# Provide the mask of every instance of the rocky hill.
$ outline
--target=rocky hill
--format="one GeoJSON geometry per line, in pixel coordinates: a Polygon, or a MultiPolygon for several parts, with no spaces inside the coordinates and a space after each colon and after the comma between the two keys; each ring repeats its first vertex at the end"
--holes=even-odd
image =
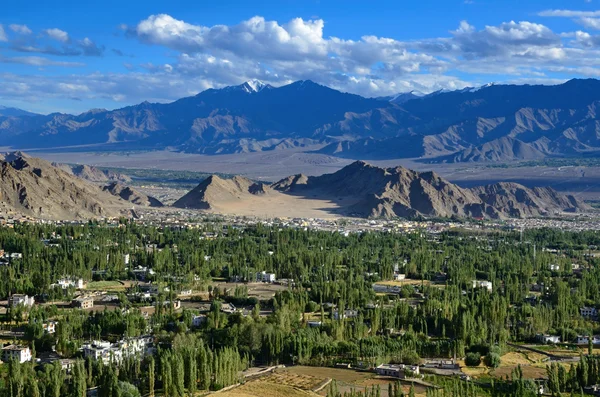
{"type": "Polygon", "coordinates": [[[250,198],[254,196],[259,196],[268,194],[272,191],[269,186],[263,183],[254,182],[244,177],[236,176],[231,179],[224,179],[216,175],[211,175],[192,190],[178,200],[172,205],[175,207],[193,209],[214,210],[224,203],[239,202],[250,198]]]}
{"type": "Polygon", "coordinates": [[[131,203],[142,206],[151,207],[163,207],[164,205],[157,199],[153,197],[140,192],[128,186],[126,186],[117,182],[113,182],[103,187],[104,191],[109,193],[131,203]]]}
{"type": "Polygon", "coordinates": [[[529,188],[513,183],[502,183],[469,189],[463,188],[449,182],[432,172],[417,172],[402,167],[392,168],[380,168],[361,161],[358,161],[334,173],[315,177],[301,174],[287,177],[269,186],[253,182],[240,176],[227,181],[213,175],[174,204],[179,207],[215,210],[225,203],[241,204],[249,201],[258,206],[268,204],[265,200],[261,201],[257,196],[268,195],[269,203],[276,202],[286,203],[285,197],[338,203],[337,214],[363,217],[397,217],[412,218],[420,216],[431,217],[466,217],[495,219],[514,217],[519,218],[552,215],[557,213],[587,210],[587,206],[573,197],[560,194],[550,188],[529,188]]]}
{"type": "Polygon", "coordinates": [[[7,213],[17,213],[45,219],[83,219],[112,216],[119,216],[124,208],[124,202],[107,193],[103,192],[100,188],[59,168],[52,166],[49,162],[17,152],[13,152],[0,156],[0,189],[1,211],[7,213]]]}

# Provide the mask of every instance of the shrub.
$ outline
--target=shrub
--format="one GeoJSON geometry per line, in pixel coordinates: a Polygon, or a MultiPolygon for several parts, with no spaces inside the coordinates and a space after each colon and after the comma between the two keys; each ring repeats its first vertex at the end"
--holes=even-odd
{"type": "Polygon", "coordinates": [[[480,365],[481,361],[481,357],[479,353],[477,352],[472,352],[467,354],[465,358],[465,364],[468,366],[476,366],[480,365]]]}
{"type": "Polygon", "coordinates": [[[499,367],[501,362],[501,358],[499,354],[491,351],[485,356],[484,361],[487,367],[495,368],[499,367]]]}

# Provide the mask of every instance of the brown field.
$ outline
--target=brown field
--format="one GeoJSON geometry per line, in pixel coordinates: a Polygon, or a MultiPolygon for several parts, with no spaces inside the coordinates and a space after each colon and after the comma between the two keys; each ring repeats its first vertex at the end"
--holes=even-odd
{"type": "MultiPolygon", "coordinates": [[[[495,369],[487,368],[483,363],[476,367],[466,367],[463,362],[459,361],[462,372],[474,378],[487,375],[497,378],[504,378],[510,375],[515,368],[520,365],[525,378],[546,378],[546,366],[548,363],[544,360],[546,356],[538,353],[530,352],[509,352],[502,356],[500,367],[495,369]]],[[[570,363],[562,363],[568,370],[570,363]]]]}
{"type": "Polygon", "coordinates": [[[277,284],[273,284],[258,282],[244,284],[246,283],[218,282],[214,282],[213,285],[219,287],[221,291],[225,290],[230,291],[232,294],[236,287],[246,286],[248,289],[248,297],[255,297],[262,300],[267,300],[273,297],[276,292],[282,291],[287,289],[288,287],[283,285],[277,284]]]}
{"type": "Polygon", "coordinates": [[[404,279],[406,280],[400,280],[378,281],[376,284],[388,286],[394,286],[415,285],[430,285],[432,281],[426,280],[404,279]]]}
{"type": "MultiPolygon", "coordinates": [[[[338,390],[342,393],[349,392],[353,389],[360,390],[374,386],[379,386],[381,390],[381,397],[387,397],[388,388],[389,382],[395,382],[396,380],[390,378],[380,377],[370,372],[363,372],[346,369],[323,367],[294,366],[286,368],[280,371],[314,378],[319,378],[324,381],[329,378],[335,380],[337,385],[338,390]]],[[[419,385],[415,385],[416,396],[425,396],[426,388],[419,385]]],[[[403,384],[404,393],[408,394],[410,387],[409,383],[403,384]]],[[[324,397],[327,393],[328,387],[326,387],[318,393],[324,397]]]]}
{"type": "Polygon", "coordinates": [[[292,386],[270,382],[266,380],[260,379],[259,380],[251,381],[238,387],[222,392],[214,393],[221,397],[318,397],[318,395],[310,391],[303,390],[292,386]]]}

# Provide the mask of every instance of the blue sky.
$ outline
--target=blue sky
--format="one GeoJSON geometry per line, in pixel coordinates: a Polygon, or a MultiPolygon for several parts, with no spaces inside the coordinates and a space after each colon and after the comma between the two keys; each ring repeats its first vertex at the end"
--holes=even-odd
{"type": "Polygon", "coordinates": [[[30,1],[6,3],[0,16],[0,104],[45,113],[56,111],[78,113],[93,108],[118,108],[146,100],[164,102],[194,94],[207,88],[239,84],[248,79],[259,79],[277,86],[301,79],[309,79],[334,88],[367,96],[378,96],[413,90],[428,92],[440,89],[456,89],[490,82],[555,84],[574,77],[597,77],[600,73],[600,0],[538,1],[491,0],[347,1],[330,0],[228,1],[166,1],[108,0],[102,1],[30,1]]]}

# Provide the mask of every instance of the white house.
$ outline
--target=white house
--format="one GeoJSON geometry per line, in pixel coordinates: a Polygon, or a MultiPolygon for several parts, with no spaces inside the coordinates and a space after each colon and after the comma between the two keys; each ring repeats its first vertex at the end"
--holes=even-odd
{"type": "Polygon", "coordinates": [[[598,314],[597,309],[594,307],[583,307],[581,308],[580,309],[580,313],[582,317],[587,318],[596,318],[598,314]]]}
{"type": "Polygon", "coordinates": [[[544,334],[538,334],[537,336],[536,334],[536,339],[541,343],[549,344],[553,344],[560,343],[560,336],[544,334]]]}
{"type": "Polygon", "coordinates": [[[50,322],[44,323],[43,322],[42,327],[45,333],[52,334],[54,334],[56,330],[56,322],[52,321],[48,321],[50,322]]]}
{"type": "Polygon", "coordinates": [[[484,288],[488,290],[490,293],[492,290],[492,283],[491,281],[479,280],[473,280],[472,283],[472,287],[475,288],[484,288]]]}
{"type": "Polygon", "coordinates": [[[31,351],[29,347],[25,347],[20,345],[8,345],[2,349],[2,359],[4,362],[8,362],[11,360],[15,360],[21,363],[31,361],[32,357],[31,351]]]}
{"type": "Polygon", "coordinates": [[[394,280],[399,281],[405,280],[406,279],[406,275],[405,274],[401,274],[397,273],[395,274],[394,275],[394,280]]]}
{"type": "Polygon", "coordinates": [[[375,368],[377,374],[381,376],[387,376],[399,378],[403,379],[408,376],[410,377],[421,374],[418,366],[401,364],[396,365],[394,364],[382,364],[375,368]]]}
{"type": "Polygon", "coordinates": [[[61,289],[66,289],[70,287],[73,287],[77,289],[81,289],[85,288],[85,284],[82,278],[74,279],[67,277],[66,277],[57,281],[56,286],[63,288],[61,289]]]}
{"type": "Polygon", "coordinates": [[[207,316],[205,315],[194,315],[192,318],[192,326],[195,327],[199,327],[207,320],[207,316]]]}
{"type": "Polygon", "coordinates": [[[556,272],[560,271],[560,265],[556,264],[549,264],[548,267],[550,271],[556,272]]]}
{"type": "Polygon", "coordinates": [[[15,307],[20,306],[24,306],[29,307],[33,306],[35,302],[35,298],[33,297],[29,297],[28,295],[20,294],[14,294],[10,297],[9,302],[10,306],[15,307]]]}
{"type": "MultiPolygon", "coordinates": [[[[581,335],[577,337],[577,344],[582,345],[587,345],[589,342],[589,337],[587,336],[581,336],[581,335]]],[[[593,336],[592,339],[592,344],[595,345],[600,345],[600,336],[593,336]]]]}
{"type": "Polygon", "coordinates": [[[267,273],[263,271],[256,274],[256,281],[259,282],[263,282],[272,283],[276,281],[276,277],[274,273],[267,273]]]}
{"type": "MultiPolygon", "coordinates": [[[[356,310],[350,309],[346,309],[343,314],[343,318],[354,318],[358,316],[358,311],[356,310]]],[[[335,320],[339,320],[339,310],[335,310],[333,313],[333,317],[335,320]]]]}

